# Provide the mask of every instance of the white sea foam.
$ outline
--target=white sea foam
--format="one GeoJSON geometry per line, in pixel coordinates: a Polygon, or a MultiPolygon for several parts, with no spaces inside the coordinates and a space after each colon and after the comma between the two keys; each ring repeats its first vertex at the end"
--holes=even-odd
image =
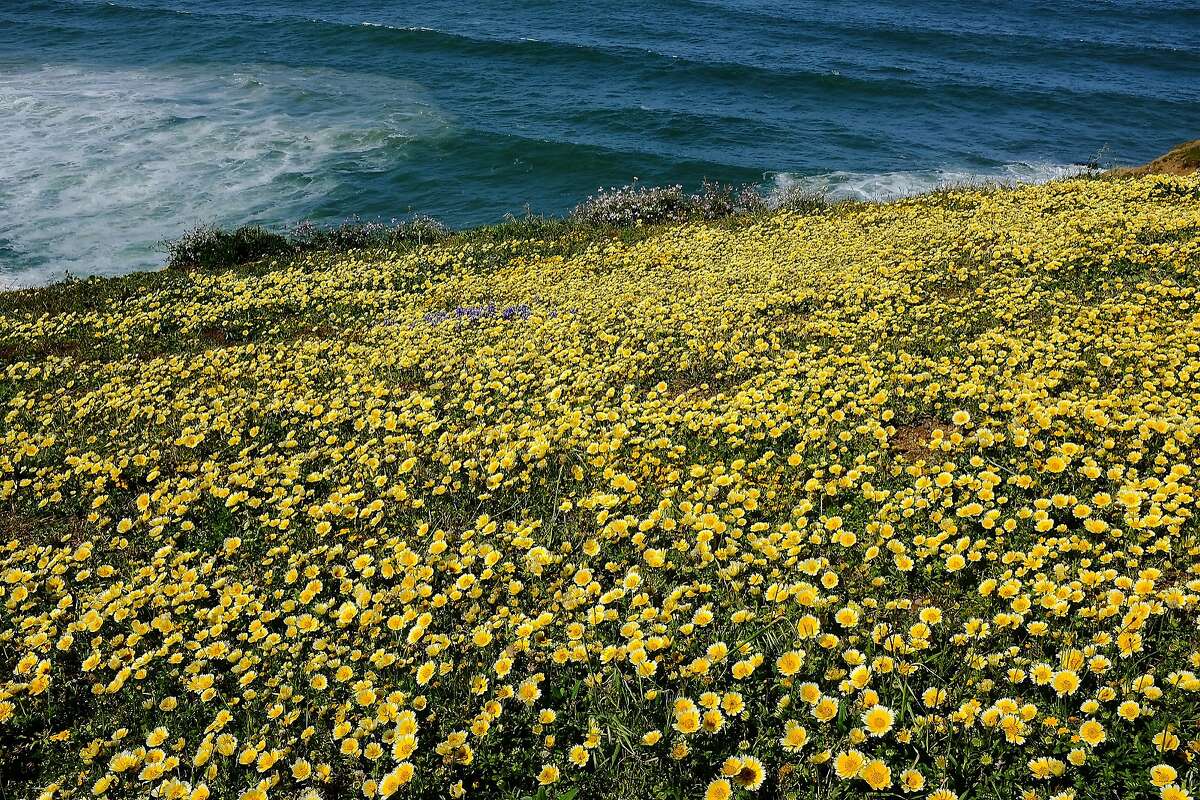
{"type": "Polygon", "coordinates": [[[1022,163],[1009,163],[993,171],[976,172],[954,169],[937,169],[872,173],[840,171],[805,176],[789,173],[780,173],[773,176],[769,192],[776,196],[793,189],[821,192],[831,199],[838,200],[845,199],[875,201],[894,200],[946,187],[999,185],[1006,186],[1027,183],[1042,183],[1052,180],[1080,175],[1088,171],[1086,166],[1048,163],[1022,163]]]}
{"type": "Polygon", "coordinates": [[[5,285],[43,283],[70,274],[114,274],[161,264],[157,243],[201,221],[229,225],[268,220],[297,220],[307,215],[337,184],[326,162],[352,160],[357,167],[382,168],[414,137],[435,135],[446,126],[446,119],[413,83],[326,70],[247,65],[230,70],[207,67],[171,70],[96,70],[58,66],[26,71],[0,71],[0,274],[5,285]]]}
{"type": "MultiPolygon", "coordinates": [[[[438,29],[422,26],[399,26],[368,21],[364,21],[360,23],[361,26],[408,32],[418,32],[439,33],[438,29]]],[[[313,19],[314,22],[331,22],[330,20],[318,19],[313,19]]],[[[333,20],[331,24],[341,24],[333,20]]]]}

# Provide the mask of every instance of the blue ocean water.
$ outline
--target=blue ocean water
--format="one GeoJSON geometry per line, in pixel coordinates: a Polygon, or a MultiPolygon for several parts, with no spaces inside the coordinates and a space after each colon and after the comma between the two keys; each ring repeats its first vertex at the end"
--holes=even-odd
{"type": "Polygon", "coordinates": [[[161,264],[156,243],[200,222],[281,226],[306,218],[333,222],[351,216],[386,220],[419,210],[458,226],[487,222],[526,209],[560,214],[596,188],[630,181],[695,184],[703,178],[774,185],[799,180],[845,196],[886,197],[976,177],[1037,180],[1060,175],[1093,158],[1139,163],[1200,132],[1200,5],[1193,0],[1000,0],[984,3],[932,0],[831,3],[808,0],[652,0],[646,3],[461,0],[203,0],[0,0],[0,277],[10,282],[40,282],[63,274],[112,274],[161,264]]]}

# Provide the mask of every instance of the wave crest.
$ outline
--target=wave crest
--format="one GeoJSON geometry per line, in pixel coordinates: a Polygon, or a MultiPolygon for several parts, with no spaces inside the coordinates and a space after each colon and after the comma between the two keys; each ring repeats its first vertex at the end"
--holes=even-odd
{"type": "Polygon", "coordinates": [[[333,71],[248,64],[223,72],[201,67],[169,71],[132,69],[103,71],[66,66],[0,73],[0,178],[0,270],[10,282],[37,283],[70,274],[116,274],[160,265],[158,243],[201,221],[229,225],[305,218],[344,181],[337,170],[385,170],[417,138],[438,136],[448,119],[412,82],[333,71]]]}
{"type": "Polygon", "coordinates": [[[974,172],[950,168],[907,171],[863,172],[839,171],[809,175],[790,173],[776,173],[767,188],[769,194],[775,196],[797,189],[822,193],[833,200],[889,201],[946,188],[972,186],[1010,186],[1026,183],[1041,183],[1080,175],[1090,172],[1088,166],[1050,163],[1013,162],[989,171],[974,172]]]}

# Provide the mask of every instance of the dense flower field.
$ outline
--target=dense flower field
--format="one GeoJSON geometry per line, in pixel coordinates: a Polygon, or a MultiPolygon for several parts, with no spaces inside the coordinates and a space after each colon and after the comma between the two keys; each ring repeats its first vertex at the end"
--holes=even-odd
{"type": "Polygon", "coordinates": [[[1200,529],[1195,518],[1200,462],[1200,177],[1082,180],[1007,191],[966,190],[893,203],[661,229],[562,251],[552,241],[456,242],[391,256],[306,254],[284,264],[218,273],[169,273],[120,297],[33,312],[9,306],[0,319],[0,744],[0,789],[6,796],[216,798],[464,797],[631,798],[1190,798],[1200,791],[1200,529]]]}

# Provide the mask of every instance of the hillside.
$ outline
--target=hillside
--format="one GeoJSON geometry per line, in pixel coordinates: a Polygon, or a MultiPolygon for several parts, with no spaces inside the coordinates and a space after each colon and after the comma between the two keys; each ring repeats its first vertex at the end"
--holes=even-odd
{"type": "Polygon", "coordinates": [[[0,520],[0,795],[211,797],[857,798],[873,794],[925,798],[1185,798],[1200,779],[1200,539],[1194,514],[1200,465],[1200,177],[1151,177],[944,192],[890,204],[857,204],[578,240],[461,238],[393,253],[312,254],[222,271],[178,271],[9,296],[0,303],[0,520]]]}
{"type": "Polygon", "coordinates": [[[1133,167],[1120,167],[1109,170],[1107,174],[1114,177],[1140,177],[1158,174],[1187,176],[1200,171],[1200,140],[1194,140],[1176,146],[1163,155],[1145,164],[1133,167]]]}

